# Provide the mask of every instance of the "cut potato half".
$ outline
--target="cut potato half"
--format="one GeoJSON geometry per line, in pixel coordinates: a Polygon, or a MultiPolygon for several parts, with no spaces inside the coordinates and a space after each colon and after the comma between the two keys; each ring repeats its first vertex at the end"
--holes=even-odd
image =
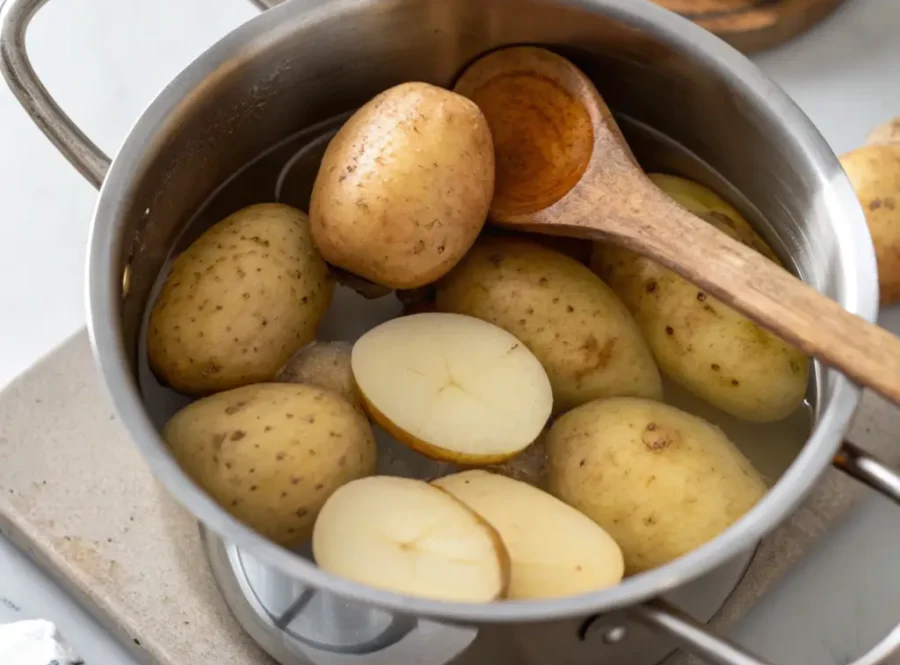
{"type": "Polygon", "coordinates": [[[356,342],[352,351],[351,366],[365,405],[375,421],[401,442],[434,459],[464,464],[488,464],[504,461],[524,449],[538,437],[552,410],[552,391],[547,375],[540,363],[527,347],[501,328],[473,317],[442,313],[422,313],[391,320],[369,331],[356,342]]]}
{"type": "Polygon", "coordinates": [[[358,582],[402,594],[456,602],[489,602],[503,596],[509,581],[509,556],[496,530],[463,504],[450,495],[422,481],[390,476],[376,476],[347,484],[331,495],[319,514],[313,533],[313,556],[320,568],[358,582]]]}
{"type": "Polygon", "coordinates": [[[506,596],[511,599],[539,599],[576,595],[612,586],[621,581],[624,573],[623,555],[618,545],[602,528],[585,515],[552,496],[526,483],[481,470],[471,470],[435,480],[432,484],[449,493],[473,510],[497,530],[509,552],[511,563],[511,581],[506,596]]]}

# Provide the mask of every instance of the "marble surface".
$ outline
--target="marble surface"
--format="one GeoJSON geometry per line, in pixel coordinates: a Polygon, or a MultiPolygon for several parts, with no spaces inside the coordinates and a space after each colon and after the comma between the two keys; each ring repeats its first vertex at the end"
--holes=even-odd
{"type": "MultiPolygon", "coordinates": [[[[104,150],[114,153],[141,110],[173,75],[215,40],[256,12],[251,3],[233,0],[52,0],[35,20],[28,39],[35,67],[63,107],[104,150]]],[[[95,194],[30,122],[4,85],[0,89],[0,232],[0,387],[83,325],[83,267],[86,237],[95,194]]],[[[735,631],[735,637],[779,663],[841,665],[875,642],[900,616],[900,581],[895,572],[900,535],[898,511],[874,496],[857,506],[843,527],[824,540],[808,560],[786,579],[780,592],[767,597],[735,631]]],[[[825,24],[788,45],[754,59],[797,100],[838,153],[857,146],[872,126],[899,114],[900,4],[895,0],[849,0],[825,24]]],[[[28,596],[32,610],[56,620],[93,665],[131,664],[127,657],[90,620],[6,544],[0,541],[0,583],[28,596]]],[[[881,321],[900,332],[900,308],[885,311],[881,321]]]]}

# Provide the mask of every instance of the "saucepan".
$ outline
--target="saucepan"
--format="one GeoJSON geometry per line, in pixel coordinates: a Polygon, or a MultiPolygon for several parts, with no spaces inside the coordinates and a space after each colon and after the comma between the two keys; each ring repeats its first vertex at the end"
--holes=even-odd
{"type": "MultiPolygon", "coordinates": [[[[848,310],[871,321],[878,311],[875,258],[862,210],[831,149],[796,105],[741,54],[694,25],[643,0],[291,0],[267,10],[227,35],[179,74],[143,112],[112,163],[66,116],[39,81],[26,56],[25,33],[30,20],[45,0],[7,0],[2,11],[2,71],[19,100],[51,141],[100,192],[90,236],[87,317],[96,359],[118,415],[161,483],[208,528],[271,567],[315,590],[416,623],[427,621],[484,631],[523,624],[529,630],[569,620],[621,616],[667,634],[708,660],[729,665],[758,665],[763,662],[658,599],[752,548],[795,508],[831,464],[900,503],[900,476],[842,438],[860,399],[860,389],[843,376],[822,366],[815,371],[815,423],[805,444],[763,500],[729,530],[687,555],[603,591],[557,600],[502,602],[486,605],[448,603],[397,595],[345,580],[319,570],[310,560],[278,546],[235,520],[186,476],[169,453],[148,410],[138,382],[140,332],[151,291],[177,235],[204,201],[242,166],[296,132],[354,108],[385,88],[410,79],[448,85],[463,67],[481,53],[506,44],[544,44],[570,55],[596,82],[613,111],[685,146],[753,204],[767,239],[789,257],[805,280],[848,310]]],[[[858,661],[859,665],[881,662],[900,647],[900,628],[858,661]]]]}

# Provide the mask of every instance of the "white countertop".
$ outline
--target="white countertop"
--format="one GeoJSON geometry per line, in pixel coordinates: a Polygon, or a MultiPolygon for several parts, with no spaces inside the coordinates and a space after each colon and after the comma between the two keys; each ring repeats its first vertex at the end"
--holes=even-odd
{"type": "MultiPolygon", "coordinates": [[[[243,0],[52,0],[34,21],[29,41],[35,67],[62,106],[101,147],[113,154],[139,114],[160,88],[205,48],[257,11],[243,0]]],[[[34,127],[4,85],[0,84],[0,303],[0,386],[4,385],[84,324],[83,277],[86,237],[96,193],[34,127]]],[[[790,665],[843,663],[866,648],[900,618],[900,580],[896,573],[896,553],[900,547],[900,512],[874,497],[855,510],[850,519],[786,580],[781,592],[764,600],[742,625],[738,638],[773,660],[790,665]]],[[[824,25],[784,47],[756,58],[758,63],[797,100],[839,154],[860,144],[870,128],[900,113],[900,3],[895,0],[850,0],[824,25]]],[[[92,665],[130,665],[131,660],[6,543],[0,539],[0,594],[12,594],[32,612],[56,620],[92,665]]],[[[881,321],[900,333],[900,307],[884,313],[881,321]]]]}

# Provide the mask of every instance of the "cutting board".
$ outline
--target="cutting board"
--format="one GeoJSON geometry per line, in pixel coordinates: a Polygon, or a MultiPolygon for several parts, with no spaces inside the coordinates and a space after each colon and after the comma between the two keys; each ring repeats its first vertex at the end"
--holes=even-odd
{"type": "Polygon", "coordinates": [[[755,52],[776,46],[804,32],[825,18],[845,0],[653,0],[658,4],[691,20],[717,35],[738,49],[746,53],[755,52]]]}

